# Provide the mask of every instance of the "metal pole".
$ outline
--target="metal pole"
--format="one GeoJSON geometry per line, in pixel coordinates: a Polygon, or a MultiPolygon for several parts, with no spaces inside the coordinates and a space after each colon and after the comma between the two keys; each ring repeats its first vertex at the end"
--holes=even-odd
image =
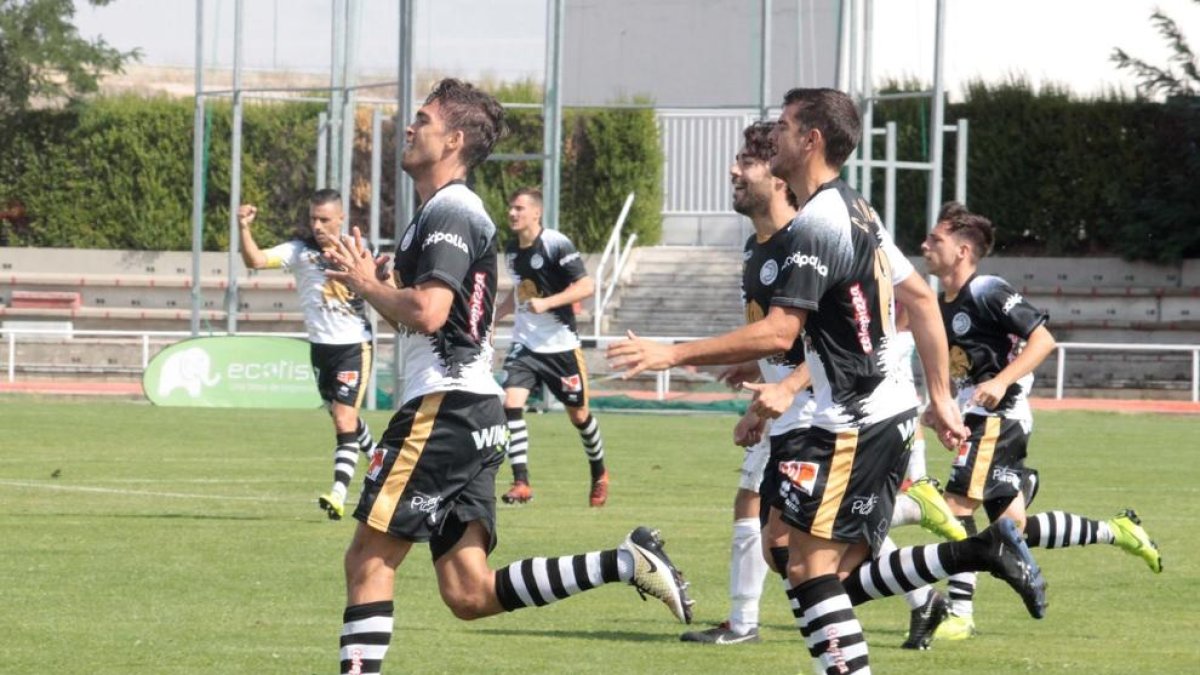
{"type": "Polygon", "coordinates": [[[227,274],[228,280],[225,302],[227,317],[227,333],[237,333],[237,315],[239,307],[238,280],[236,272],[238,263],[239,229],[237,213],[241,198],[242,124],[243,102],[243,94],[241,90],[241,81],[244,5],[243,0],[235,0],[234,52],[233,67],[233,113],[232,127],[229,232],[230,239],[227,274]]]}
{"type": "Polygon", "coordinates": [[[323,111],[318,116],[317,152],[316,155],[316,189],[322,189],[328,186],[327,180],[328,158],[328,153],[329,117],[327,112],[323,111]]]}
{"type": "Polygon", "coordinates": [[[861,89],[863,97],[862,102],[863,107],[862,126],[863,132],[861,152],[861,193],[868,203],[871,203],[872,192],[873,126],[874,93],[873,80],[873,0],[864,0],[864,30],[862,80],[861,89]]]}
{"type": "Polygon", "coordinates": [[[844,72],[846,67],[846,58],[848,49],[847,40],[847,31],[849,27],[849,0],[838,0],[838,43],[836,53],[835,74],[836,88],[843,91],[847,90],[847,78],[844,72]]]}
{"type": "Polygon", "coordinates": [[[343,120],[343,72],[346,7],[346,0],[332,0],[330,88],[328,109],[329,115],[330,141],[329,174],[327,183],[324,187],[340,186],[342,167],[341,154],[343,150],[340,143],[343,120]]]}
{"type": "Polygon", "coordinates": [[[15,381],[15,357],[16,353],[15,348],[15,340],[16,336],[14,332],[9,332],[7,336],[8,348],[7,379],[10,383],[15,381]]]}
{"type": "Polygon", "coordinates": [[[936,219],[942,201],[943,155],[943,125],[945,93],[944,88],[945,22],[945,0],[936,0],[936,25],[934,58],[933,97],[931,104],[929,127],[930,131],[929,136],[930,141],[929,160],[932,166],[929,176],[929,182],[927,198],[927,233],[936,226],[936,219]]]}
{"type": "Polygon", "coordinates": [[[895,221],[896,205],[896,182],[897,170],[893,164],[896,160],[897,148],[897,123],[889,120],[885,125],[886,132],[885,149],[885,154],[887,165],[885,169],[885,224],[894,239],[896,238],[896,225],[895,221]]]}
{"type": "Polygon", "coordinates": [[[1192,350],[1192,403],[1200,402],[1200,350],[1192,350]]]}
{"type": "Polygon", "coordinates": [[[955,200],[965,205],[967,201],[968,160],[969,127],[967,119],[959,118],[956,125],[956,159],[955,200]]]}
{"type": "Polygon", "coordinates": [[[771,41],[772,35],[772,7],[771,0],[761,0],[761,34],[759,97],[759,119],[764,120],[768,119],[768,112],[770,105],[771,51],[772,45],[771,41]]]}
{"type": "MultiPolygon", "coordinates": [[[[396,138],[395,171],[395,220],[392,239],[398,242],[414,215],[415,192],[412,180],[401,168],[405,130],[415,105],[413,74],[414,0],[400,0],[399,15],[398,83],[395,129],[396,138]]],[[[398,337],[394,337],[391,367],[393,379],[393,408],[398,408],[401,402],[402,368],[398,337]]]]}
{"type": "Polygon", "coordinates": [[[544,128],[543,149],[545,156],[542,168],[542,185],[544,201],[543,225],[551,229],[560,229],[560,160],[562,140],[561,62],[563,26],[564,0],[547,0],[547,37],[545,94],[543,105],[544,128]]]}
{"type": "Polygon", "coordinates": [[[356,93],[352,88],[355,83],[354,75],[357,38],[361,4],[356,0],[347,0],[346,13],[346,20],[343,27],[345,32],[342,41],[343,55],[342,66],[343,102],[341,146],[341,159],[340,182],[339,189],[341,193],[343,210],[346,215],[346,228],[350,225],[353,148],[356,129],[356,93]]]}
{"type": "Polygon", "coordinates": [[[195,93],[193,131],[193,175],[192,188],[193,192],[192,215],[192,277],[190,293],[191,302],[190,331],[193,337],[198,336],[200,324],[200,311],[202,304],[201,279],[201,252],[203,243],[204,193],[205,180],[204,169],[205,133],[205,109],[203,75],[204,66],[203,57],[204,7],[203,0],[196,0],[195,5],[195,93]]]}
{"type": "MultiPolygon", "coordinates": [[[[378,246],[380,239],[380,222],[381,206],[380,202],[382,173],[381,169],[383,137],[382,130],[383,112],[375,107],[372,118],[372,134],[370,178],[371,187],[369,229],[369,240],[373,246],[378,246]]],[[[371,367],[370,377],[366,403],[368,409],[377,410],[378,370],[378,340],[376,340],[371,367]]],[[[371,311],[372,335],[378,336],[379,321],[376,312],[371,311]]]]}
{"type": "Polygon", "coordinates": [[[1056,399],[1060,401],[1063,397],[1064,385],[1065,359],[1065,355],[1066,349],[1061,344],[1056,347],[1057,355],[1056,388],[1056,399]]]}

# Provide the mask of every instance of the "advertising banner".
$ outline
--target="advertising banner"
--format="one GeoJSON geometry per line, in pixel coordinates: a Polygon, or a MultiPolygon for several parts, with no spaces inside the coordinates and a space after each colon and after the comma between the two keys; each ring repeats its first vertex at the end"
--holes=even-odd
{"type": "Polygon", "coordinates": [[[300,339],[277,337],[221,336],[188,339],[165,348],[150,361],[143,376],[143,387],[146,397],[158,406],[284,408],[315,408],[322,405],[316,387],[316,375],[310,363],[309,342],[300,339]]]}

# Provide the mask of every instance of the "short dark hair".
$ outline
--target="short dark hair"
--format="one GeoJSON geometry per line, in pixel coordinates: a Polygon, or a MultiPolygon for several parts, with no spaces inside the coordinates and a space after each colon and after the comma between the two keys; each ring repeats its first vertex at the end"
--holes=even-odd
{"type": "Polygon", "coordinates": [[[514,191],[509,198],[509,203],[514,201],[519,197],[526,196],[533,200],[540,208],[543,204],[543,194],[538,188],[532,187],[523,187],[514,191]]]}
{"type": "Polygon", "coordinates": [[[842,91],[828,88],[793,88],[784,97],[784,106],[798,104],[795,119],[803,129],[818,129],[825,139],[825,160],[829,165],[840,168],[854,151],[861,139],[861,119],[854,101],[842,91]]]}
{"type": "MultiPolygon", "coordinates": [[[[769,138],[770,134],[777,124],[773,121],[757,121],[743,129],[744,147],[744,153],[755,160],[768,163],[774,153],[774,147],[769,138]]],[[[790,187],[785,187],[788,204],[794,208],[799,208],[799,202],[790,187]]]]}
{"type": "Polygon", "coordinates": [[[481,163],[489,156],[496,143],[505,131],[504,110],[494,97],[471,84],[454,78],[445,78],[438,82],[425,100],[425,104],[439,102],[443,119],[448,129],[454,131],[462,131],[464,135],[463,160],[469,171],[481,163]]]}
{"type": "Polygon", "coordinates": [[[963,204],[951,201],[943,205],[938,214],[938,223],[946,222],[948,231],[969,244],[977,260],[984,258],[992,251],[994,244],[994,227],[990,220],[981,215],[970,212],[963,204]]]}
{"type": "Polygon", "coordinates": [[[342,201],[342,196],[339,190],[329,188],[316,190],[310,197],[309,202],[311,206],[317,206],[330,203],[336,203],[341,205],[342,201]]]}

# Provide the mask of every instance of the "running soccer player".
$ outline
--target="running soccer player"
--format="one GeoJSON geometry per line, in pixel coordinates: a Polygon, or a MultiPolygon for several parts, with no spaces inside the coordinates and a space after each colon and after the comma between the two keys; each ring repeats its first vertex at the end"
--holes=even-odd
{"type": "Polygon", "coordinates": [[[669,346],[635,337],[610,345],[606,353],[613,368],[632,374],[682,365],[734,364],[787,351],[802,334],[816,402],[812,428],[787,449],[777,467],[782,489],[774,497],[789,530],[787,570],[794,616],[812,657],[827,674],[870,671],[866,640],[852,607],[857,603],[915,589],[959,571],[986,569],[1009,583],[1021,596],[1030,614],[1040,619],[1045,610],[1044,580],[1012,521],[1003,519],[983,533],[959,542],[902,548],[868,560],[886,538],[895,498],[917,422],[916,390],[902,379],[890,339],[895,333],[893,300],[906,306],[930,391],[929,415],[944,446],[955,447],[967,437],[949,389],[946,342],[933,292],[898,251],[866,201],[839,178],[839,170],[858,143],[862,127],[854,102],[844,93],[829,89],[792,89],[785,97],[783,111],[772,133],[771,173],[784,179],[803,205],[787,232],[789,254],[780,268],[781,282],[763,319],[721,336],[669,346]]]}
{"type": "Polygon", "coordinates": [[[495,479],[508,443],[501,391],[491,374],[493,324],[497,274],[496,229],[479,198],[464,182],[469,172],[487,157],[503,129],[503,109],[492,96],[460,80],[444,79],[437,84],[408,127],[400,165],[412,177],[422,205],[397,244],[390,283],[375,276],[385,257],[373,260],[356,230],[326,255],[339,269],[326,272],[360,294],[397,328],[404,383],[400,406],[374,451],[354,516],[359,522],[344,559],[347,598],[340,641],[341,673],[379,673],[393,633],[396,572],[416,542],[428,542],[441,596],[456,617],[469,621],[525,607],[545,605],[610,582],[626,582],[663,601],[680,621],[691,622],[691,605],[681,573],[670,563],[657,532],[639,526],[616,548],[570,556],[522,559],[494,572],[486,559],[496,543],[495,479]]]}
{"type": "Polygon", "coordinates": [[[514,288],[499,306],[497,318],[516,312],[512,344],[504,362],[505,413],[510,434],[508,457],[513,476],[512,487],[502,496],[503,502],[522,504],[533,498],[528,469],[528,430],[523,414],[530,391],[542,383],[564,405],[567,415],[579,433],[590,467],[589,505],[593,507],[603,506],[607,502],[609,478],[604,461],[604,447],[598,424],[588,406],[588,377],[577,331],[573,304],[594,293],[594,284],[572,242],[557,230],[545,230],[542,224],[542,194],[535,188],[521,188],[514,193],[509,202],[508,216],[510,228],[517,237],[506,246],[505,260],[514,288]]]}
{"type": "MultiPolygon", "coordinates": [[[[1054,338],[1046,325],[1048,315],[1030,304],[1007,281],[997,276],[977,274],[979,261],[991,252],[994,241],[993,224],[985,217],[969,212],[962,204],[951,202],[942,207],[937,224],[921,246],[929,273],[938,277],[942,287],[939,302],[949,345],[950,373],[970,434],[953,463],[944,495],[952,510],[970,534],[976,530],[974,514],[982,505],[990,522],[1004,516],[1023,526],[1027,546],[1051,548],[1109,543],[1143,559],[1154,573],[1162,572],[1162,559],[1155,543],[1149,539],[1136,513],[1130,508],[1105,522],[1058,510],[1026,516],[1026,509],[1037,493],[1038,473],[1024,464],[1033,423],[1028,396],[1032,388],[1033,372],[1055,348],[1054,338]]],[[[937,639],[962,640],[975,635],[973,612],[974,573],[952,575],[949,582],[950,616],[934,633],[937,639]]]]}
{"type": "Polygon", "coordinates": [[[366,304],[361,297],[347,289],[344,284],[325,275],[329,265],[321,253],[341,237],[344,219],[341,194],[332,188],[314,192],[309,201],[309,221],[292,239],[264,251],[259,248],[250,229],[258,210],[253,204],[240,205],[238,212],[241,252],[245,265],[251,269],[283,268],[294,275],[310,344],[310,360],[316,374],[318,392],[333,422],[336,440],[334,451],[334,478],[330,491],[318,497],[318,504],[332,520],[342,519],[348,486],[354,475],[360,451],[368,455],[374,447],[370,429],[358,413],[370,383],[373,348],[373,328],[366,315],[366,304]]]}

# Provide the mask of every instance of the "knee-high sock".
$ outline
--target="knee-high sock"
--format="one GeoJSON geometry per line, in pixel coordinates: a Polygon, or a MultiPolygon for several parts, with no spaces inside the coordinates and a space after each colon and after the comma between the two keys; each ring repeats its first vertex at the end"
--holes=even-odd
{"type": "Polygon", "coordinates": [[[789,593],[797,625],[803,636],[810,655],[825,675],[840,675],[846,673],[870,673],[867,644],[860,624],[855,615],[851,602],[836,575],[830,574],[808,580],[791,589],[789,593]]]}
{"type": "Polygon", "coordinates": [[[1097,543],[1113,543],[1113,535],[1107,523],[1103,521],[1098,521],[1074,514],[1060,511],[1052,511],[1030,515],[1027,519],[1024,534],[1028,547],[1056,548],[1074,546],[1084,546],[1097,543]]]}
{"type": "Polygon", "coordinates": [[[360,417],[357,422],[356,439],[360,449],[364,454],[368,454],[373,450],[375,443],[369,427],[365,421],[360,417]]]}
{"type": "Polygon", "coordinates": [[[593,415],[589,414],[583,422],[575,425],[578,431],[589,461],[592,481],[597,481],[605,472],[604,460],[604,449],[603,442],[597,421],[593,415]]]}
{"type": "Polygon", "coordinates": [[[344,501],[346,497],[348,486],[354,475],[358,459],[359,447],[356,433],[337,433],[337,445],[334,451],[334,479],[331,492],[344,501]]]}
{"type": "Polygon", "coordinates": [[[509,434],[509,446],[507,455],[513,473],[514,479],[528,482],[528,447],[529,447],[527,426],[523,416],[523,409],[519,407],[511,408],[505,407],[505,412],[509,434]]]}
{"type": "Polygon", "coordinates": [[[500,603],[506,611],[532,606],[542,606],[571,596],[607,583],[632,580],[634,567],[632,556],[626,551],[619,548],[577,555],[552,558],[530,558],[513,563],[495,572],[495,590],[500,603]]]}
{"type": "Polygon", "coordinates": [[[382,662],[387,651],[393,631],[393,601],[382,601],[345,607],[340,642],[340,672],[344,675],[375,675],[380,673],[382,662]]]}
{"type": "MultiPolygon", "coordinates": [[[[904,594],[905,601],[911,609],[916,609],[924,605],[933,589],[932,585],[925,585],[913,590],[909,591],[904,594]]],[[[878,557],[881,557],[897,549],[893,540],[888,535],[881,546],[878,557]]]]}
{"type": "Polygon", "coordinates": [[[768,569],[766,562],[762,557],[760,526],[758,518],[747,518],[734,521],[731,551],[730,576],[730,586],[731,606],[730,619],[731,629],[739,634],[743,634],[756,627],[759,621],[759,605],[763,585],[768,569]]]}
{"type": "MultiPolygon", "coordinates": [[[[951,613],[957,616],[971,616],[973,612],[973,597],[977,581],[977,576],[975,572],[963,572],[951,576],[948,582],[948,597],[951,613]]],[[[978,531],[973,515],[959,517],[960,521],[966,530],[968,536],[974,536],[978,531]]]]}

